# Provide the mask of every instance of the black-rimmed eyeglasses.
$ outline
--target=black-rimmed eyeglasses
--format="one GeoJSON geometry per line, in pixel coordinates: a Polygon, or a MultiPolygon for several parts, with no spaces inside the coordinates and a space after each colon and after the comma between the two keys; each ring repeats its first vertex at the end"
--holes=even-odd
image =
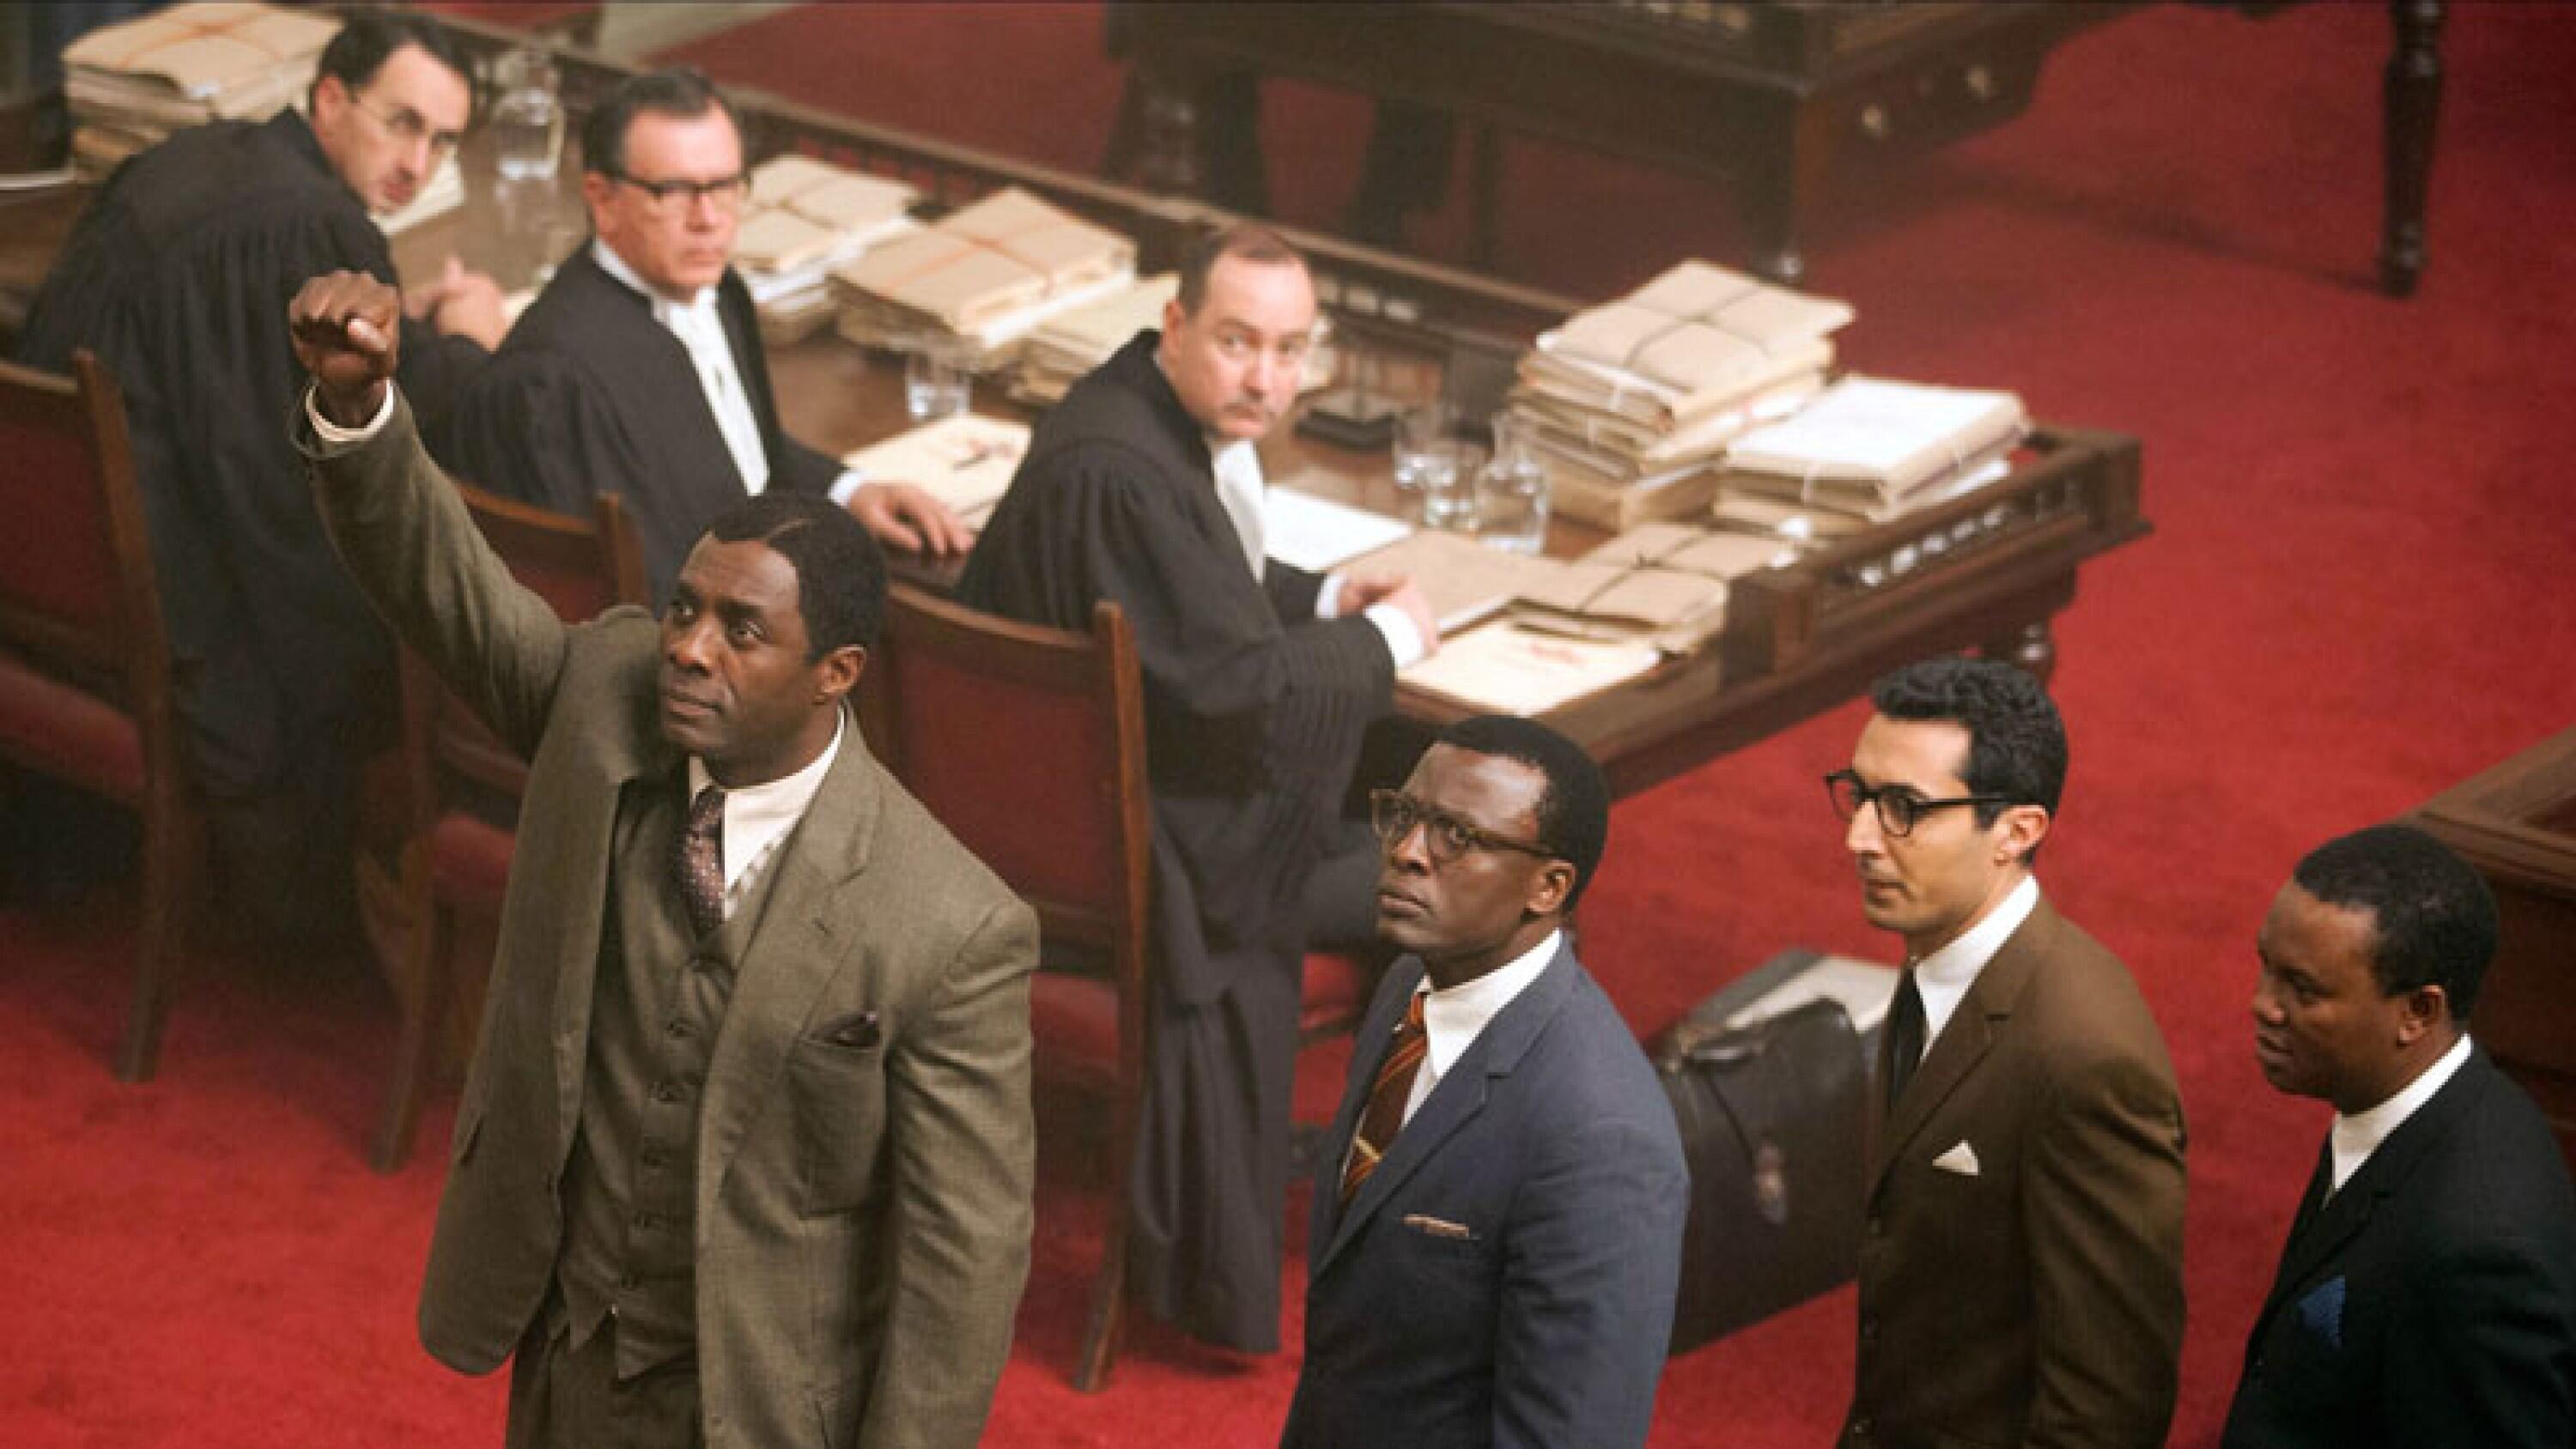
{"type": "Polygon", "coordinates": [[[1882,830],[1890,837],[1906,838],[1925,814],[1942,809],[1973,805],[2007,803],[2008,797],[1985,793],[1938,799],[1926,798],[1906,785],[1892,784],[1871,787],[1856,773],[1847,769],[1830,773],[1822,777],[1837,814],[1848,823],[1863,807],[1875,805],[1882,830]]]}
{"type": "Polygon", "coordinates": [[[1393,851],[1419,827],[1423,829],[1427,854],[1436,865],[1453,863],[1472,848],[1516,851],[1545,859],[1557,859],[1557,852],[1540,842],[1505,836],[1429,806],[1396,790],[1380,789],[1371,791],[1371,824],[1384,849],[1393,851]]]}
{"type": "Polygon", "coordinates": [[[721,213],[738,211],[747,198],[750,187],[748,175],[741,173],[705,181],[686,179],[646,180],[621,172],[607,172],[613,181],[632,187],[645,195],[652,208],[661,213],[676,214],[703,200],[721,213]]]}

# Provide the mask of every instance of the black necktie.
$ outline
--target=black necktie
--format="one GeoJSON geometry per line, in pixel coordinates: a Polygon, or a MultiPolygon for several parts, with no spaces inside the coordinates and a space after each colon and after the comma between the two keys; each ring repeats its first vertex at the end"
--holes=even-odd
{"type": "Polygon", "coordinates": [[[1911,966],[1901,972],[1900,981],[1891,1005],[1885,1027],[1889,1045],[1889,1057],[1886,1083],[1886,1106],[1888,1114],[1892,1116],[1900,1096],[1920,1062],[1924,1051],[1926,1014],[1911,966]]]}
{"type": "Polygon", "coordinates": [[[710,783],[692,801],[684,830],[678,839],[673,862],[674,880],[696,933],[701,937],[714,931],[723,921],[724,882],[721,849],[724,791],[710,783]]]}

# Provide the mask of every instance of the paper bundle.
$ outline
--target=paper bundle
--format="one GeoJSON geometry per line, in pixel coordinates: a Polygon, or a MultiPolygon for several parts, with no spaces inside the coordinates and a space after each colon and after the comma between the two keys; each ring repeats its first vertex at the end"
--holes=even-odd
{"type": "Polygon", "coordinates": [[[774,346],[788,346],[828,324],[835,314],[830,281],[831,270],[866,253],[871,247],[920,229],[909,210],[919,199],[919,190],[902,182],[853,171],[800,155],[786,154],[765,162],[751,172],[751,191],[737,231],[733,260],[753,298],[764,339],[774,346]]]}
{"type": "Polygon", "coordinates": [[[1704,510],[1716,490],[1709,470],[1737,436],[1793,413],[1821,389],[1834,355],[1831,334],[1852,320],[1848,304],[1795,292],[1707,262],[1688,260],[1626,297],[1572,316],[1524,355],[1511,399],[1513,414],[1550,466],[1560,513],[1614,529],[1704,510]]]}
{"type": "Polygon", "coordinates": [[[321,52],[341,27],[336,17],[241,0],[197,0],[86,34],[63,51],[65,101],[74,123],[73,152],[76,169],[92,178],[181,129],[216,119],[262,120],[301,100],[315,78],[321,52]]]}
{"type": "Polygon", "coordinates": [[[1841,514],[1846,520],[1883,521],[1970,488],[2008,469],[2010,452],[2028,433],[2028,417],[2018,396],[2009,392],[1942,387],[1855,376],[1842,379],[1791,418],[1745,435],[1730,447],[1720,495],[1789,504],[1813,514],[1841,514]]]}
{"type": "Polygon", "coordinates": [[[1012,387],[1013,396],[1034,406],[1047,406],[1060,399],[1071,384],[1098,367],[1140,330],[1161,326],[1166,305],[1177,293],[1177,276],[1166,274],[1137,280],[1122,290],[1047,320],[1027,336],[1012,387]]]}
{"type": "Polygon", "coordinates": [[[1134,282],[1134,245],[1128,238],[1083,221],[1018,188],[1004,188],[909,236],[899,237],[830,270],[841,335],[864,345],[901,348],[925,338],[955,339],[970,368],[986,373],[1016,359],[1028,334],[1057,317],[1124,291],[1134,282]]]}
{"type": "Polygon", "coordinates": [[[871,480],[914,483],[934,495],[967,523],[979,526],[1005,492],[1028,448],[1032,430],[1025,424],[965,412],[928,423],[845,455],[843,463],[871,480]]]}

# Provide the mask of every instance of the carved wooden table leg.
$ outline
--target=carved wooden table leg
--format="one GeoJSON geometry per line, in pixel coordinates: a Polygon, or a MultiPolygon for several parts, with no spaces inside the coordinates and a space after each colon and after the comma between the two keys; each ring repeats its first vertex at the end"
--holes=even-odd
{"type": "Polygon", "coordinates": [[[1979,651],[1984,657],[2015,665],[2031,675],[2044,685],[2050,682],[2057,659],[2057,650],[2048,620],[2044,618],[2025,625],[2017,632],[1981,645],[1979,651]]]}
{"type": "Polygon", "coordinates": [[[2439,37],[2445,10],[2444,0],[2390,0],[2395,43],[2384,77],[2385,219],[2379,263],[2381,288],[2391,297],[2412,295],[2425,263],[2427,193],[2442,82],[2439,37]]]}

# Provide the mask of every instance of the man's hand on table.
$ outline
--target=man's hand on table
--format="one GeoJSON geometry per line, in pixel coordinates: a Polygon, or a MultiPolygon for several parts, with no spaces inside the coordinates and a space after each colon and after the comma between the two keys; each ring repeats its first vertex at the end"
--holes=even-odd
{"type": "Polygon", "coordinates": [[[509,324],[504,293],[496,281],[487,274],[467,269],[451,254],[439,279],[406,295],[406,313],[429,324],[441,335],[469,337],[487,350],[497,349],[507,332],[509,324]]]}
{"type": "Polygon", "coordinates": [[[363,428],[383,408],[386,391],[397,367],[402,299],[397,289],[365,273],[340,271],[307,281],[289,304],[290,337],[298,361],[316,381],[316,403],[323,416],[340,427],[363,428]]]}
{"type": "Polygon", "coordinates": [[[1340,611],[1347,615],[1359,613],[1373,606],[1382,604],[1396,609],[1404,615],[1418,633],[1425,656],[1438,651],[1441,639],[1435,615],[1425,594],[1406,576],[1376,576],[1344,575],[1341,588],[1340,611]]]}
{"type": "Polygon", "coordinates": [[[975,531],[933,495],[914,484],[899,482],[871,482],[860,485],[849,497],[846,508],[885,546],[937,558],[959,556],[970,550],[975,540],[975,531]]]}

